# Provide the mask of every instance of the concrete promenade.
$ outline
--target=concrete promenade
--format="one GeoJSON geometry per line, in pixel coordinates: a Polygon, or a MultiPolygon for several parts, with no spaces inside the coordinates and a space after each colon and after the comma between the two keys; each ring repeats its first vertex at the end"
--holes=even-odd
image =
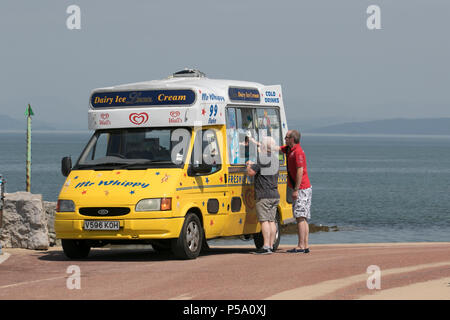
{"type": "Polygon", "coordinates": [[[373,299],[427,299],[450,300],[450,243],[377,243],[366,244],[311,245],[311,254],[292,254],[285,252],[292,247],[282,246],[276,253],[269,255],[255,255],[253,246],[215,247],[195,260],[177,260],[167,254],[159,254],[149,249],[93,249],[87,260],[67,260],[59,246],[46,251],[3,248],[4,255],[0,256],[0,299],[54,299],[58,300],[77,299],[104,299],[201,300],[289,300],[330,299],[334,300],[373,299]]]}

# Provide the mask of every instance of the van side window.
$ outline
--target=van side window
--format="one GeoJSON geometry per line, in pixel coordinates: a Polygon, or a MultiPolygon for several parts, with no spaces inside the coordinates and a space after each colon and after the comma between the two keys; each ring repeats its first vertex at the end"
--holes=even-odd
{"type": "Polygon", "coordinates": [[[249,139],[252,138],[258,141],[258,137],[256,129],[256,117],[254,108],[246,108],[242,107],[232,108],[231,107],[227,109],[227,141],[230,164],[238,164],[243,165],[249,160],[256,161],[256,145],[249,143],[249,139]]]}
{"type": "Polygon", "coordinates": [[[257,146],[249,141],[251,138],[258,141],[258,135],[256,129],[256,116],[254,108],[237,108],[236,119],[237,117],[237,123],[239,142],[239,157],[238,164],[245,164],[249,160],[256,162],[257,154],[257,146]]]}
{"type": "Polygon", "coordinates": [[[211,129],[203,129],[201,132],[197,133],[194,142],[194,146],[192,151],[190,164],[188,170],[188,175],[191,176],[207,175],[215,173],[221,169],[221,157],[219,145],[220,145],[217,140],[217,136],[215,130],[211,129]],[[198,166],[203,165],[207,170],[201,170],[201,172],[195,172],[192,166],[198,166]]]}
{"type": "Polygon", "coordinates": [[[230,164],[238,164],[239,154],[239,140],[237,128],[236,115],[236,108],[227,108],[226,112],[227,132],[227,141],[229,160],[230,164]]]}
{"type": "MultiPolygon", "coordinates": [[[[256,108],[258,134],[261,140],[265,136],[270,136],[274,139],[276,144],[280,146],[284,144],[283,138],[281,133],[280,118],[278,109],[274,108],[256,108]]],[[[284,154],[281,152],[279,158],[280,162],[284,162],[284,154]]]]}

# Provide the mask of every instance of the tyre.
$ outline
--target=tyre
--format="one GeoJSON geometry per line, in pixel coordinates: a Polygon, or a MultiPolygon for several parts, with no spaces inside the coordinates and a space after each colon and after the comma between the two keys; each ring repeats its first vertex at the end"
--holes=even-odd
{"type": "Polygon", "coordinates": [[[281,239],[281,224],[279,216],[277,214],[276,226],[277,228],[276,235],[273,246],[273,251],[276,251],[280,243],[281,239]]]}
{"type": "Polygon", "coordinates": [[[254,233],[253,238],[256,249],[261,249],[263,246],[264,241],[263,237],[262,232],[260,232],[255,234],[254,233]]]}
{"type": "MultiPolygon", "coordinates": [[[[276,226],[277,228],[276,235],[273,246],[273,251],[277,250],[278,247],[280,243],[281,238],[281,234],[280,232],[281,228],[281,224],[280,219],[278,214],[277,212],[276,221],[276,226]]],[[[262,233],[263,232],[260,232],[253,235],[254,244],[257,249],[261,249],[263,247],[264,243],[264,239],[262,233]]]]}
{"type": "Polygon", "coordinates": [[[211,250],[210,249],[209,245],[205,237],[203,237],[202,247],[201,249],[201,253],[207,253],[211,250]]]}
{"type": "Polygon", "coordinates": [[[203,230],[201,223],[197,215],[192,213],[188,213],[185,218],[183,226],[178,239],[174,239],[172,242],[172,251],[178,258],[183,259],[193,259],[197,258],[201,250],[204,237],[203,230]]]}
{"type": "Polygon", "coordinates": [[[73,259],[79,259],[86,258],[89,254],[91,248],[87,245],[85,240],[62,239],[62,246],[64,253],[68,258],[73,259]]]}

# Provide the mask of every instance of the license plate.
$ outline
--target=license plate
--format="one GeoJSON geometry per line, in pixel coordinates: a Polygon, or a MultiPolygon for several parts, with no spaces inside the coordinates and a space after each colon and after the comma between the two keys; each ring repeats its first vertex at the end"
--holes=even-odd
{"type": "Polygon", "coordinates": [[[95,220],[85,220],[84,223],[84,227],[83,225],[84,230],[119,230],[120,225],[119,221],[115,221],[95,220]]]}

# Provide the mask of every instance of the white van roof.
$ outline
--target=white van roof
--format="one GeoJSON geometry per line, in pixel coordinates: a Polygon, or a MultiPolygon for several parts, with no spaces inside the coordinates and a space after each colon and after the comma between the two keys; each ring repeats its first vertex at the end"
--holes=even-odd
{"type": "Polygon", "coordinates": [[[232,80],[210,79],[198,70],[186,69],[172,75],[168,79],[146,81],[101,88],[93,90],[90,97],[90,108],[88,113],[89,125],[90,130],[111,128],[169,126],[185,126],[221,124],[225,124],[225,106],[230,105],[278,106],[283,109],[281,85],[267,86],[255,82],[232,80]]]}

